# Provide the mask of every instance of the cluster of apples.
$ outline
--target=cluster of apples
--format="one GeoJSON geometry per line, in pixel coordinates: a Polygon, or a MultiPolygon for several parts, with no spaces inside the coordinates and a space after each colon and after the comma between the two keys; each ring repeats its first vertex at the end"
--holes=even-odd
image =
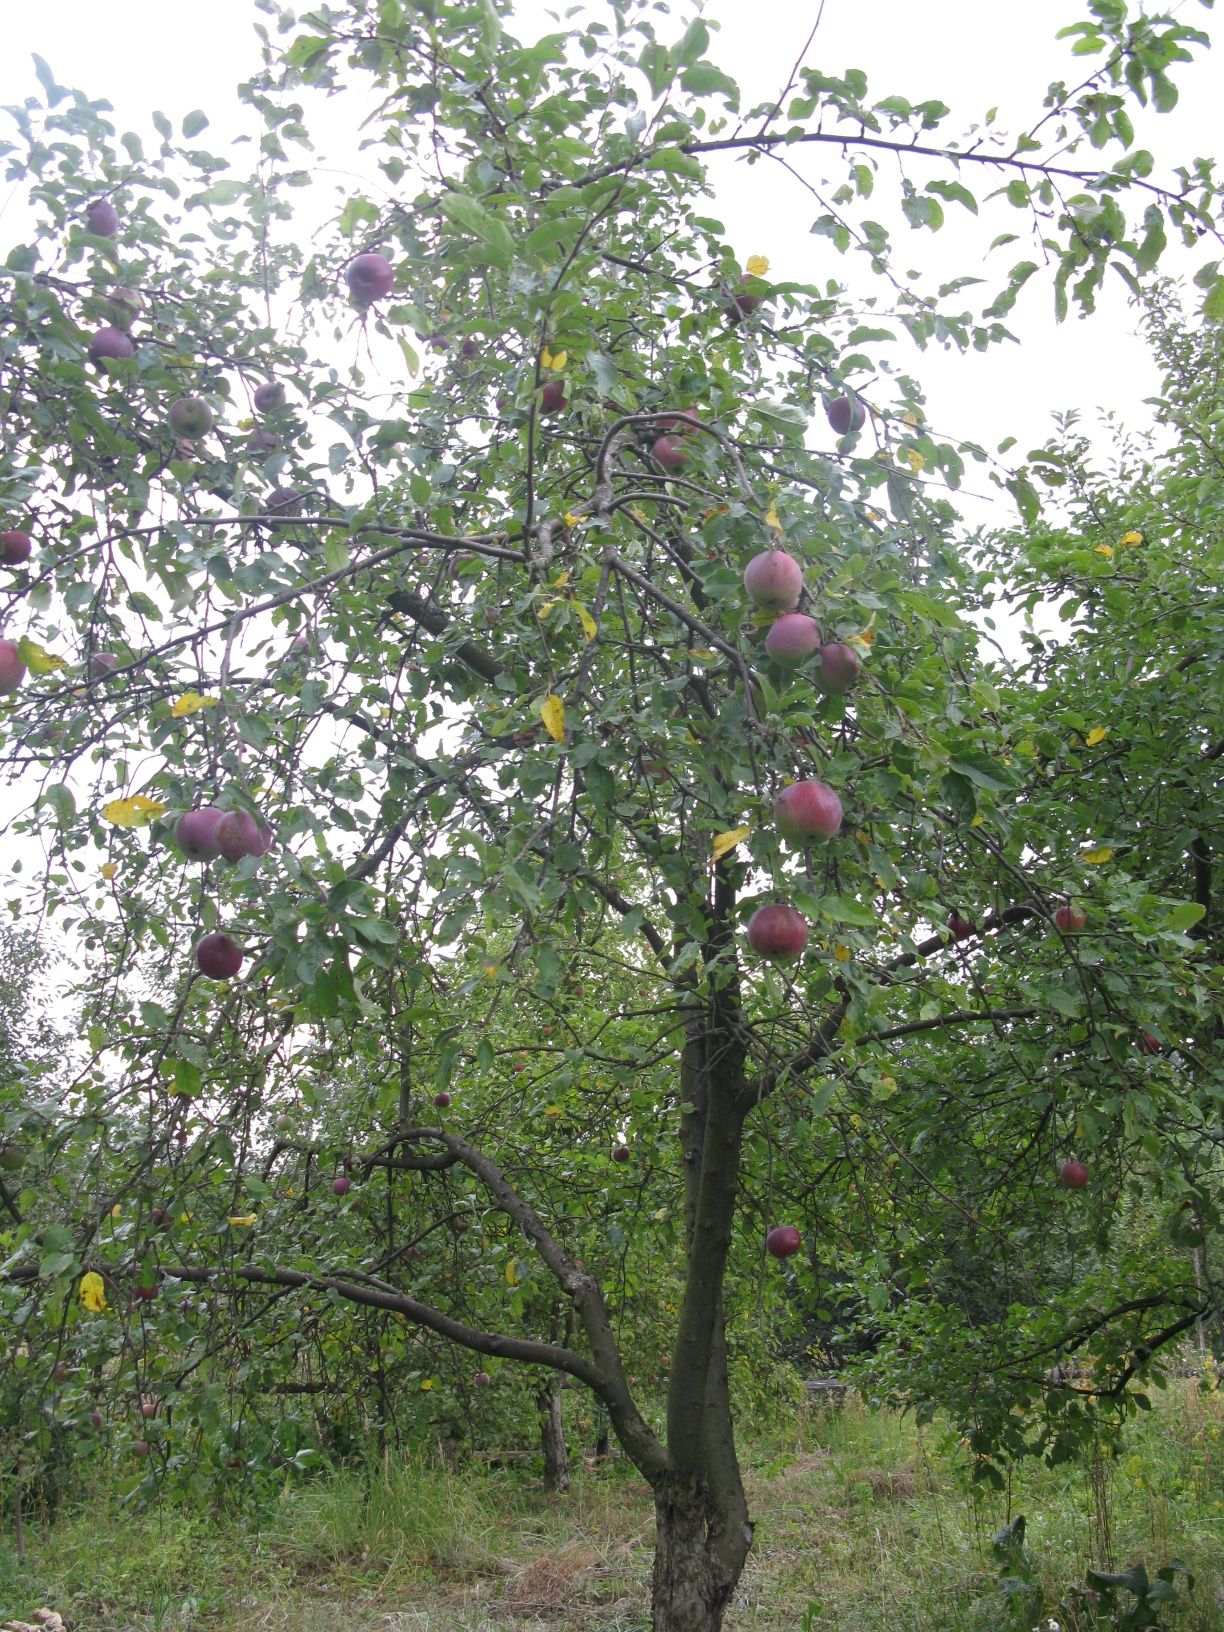
{"type": "MultiPolygon", "coordinates": [[[[273,833],[269,826],[243,810],[227,811],[211,805],[198,807],[182,814],[175,828],[175,840],[189,859],[207,863],[219,857],[235,865],[247,856],[262,857],[271,848],[273,833]]],[[[228,934],[214,930],[202,937],[195,949],[195,961],[201,973],[213,980],[228,980],[239,972],[244,958],[243,949],[228,934]]]]}

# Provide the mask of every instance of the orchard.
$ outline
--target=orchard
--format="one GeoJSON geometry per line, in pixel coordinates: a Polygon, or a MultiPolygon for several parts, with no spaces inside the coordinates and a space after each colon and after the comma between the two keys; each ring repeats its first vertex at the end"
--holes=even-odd
{"type": "Polygon", "coordinates": [[[405,1397],[485,1410],[525,1375],[547,1437],[560,1423],[562,1379],[603,1415],[655,1501],[654,1632],[718,1632],[754,1539],[734,1440],[736,1391],[803,1323],[849,1322],[870,1337],[863,1388],[954,1420],[984,1481],[1022,1453],[1060,1457],[1127,1414],[1181,1337],[1218,1311],[1219,828],[1220,481],[1197,452],[1218,425],[1221,205],[1207,159],[1152,155],[1182,67],[1208,44],[1186,15],[1145,17],[1101,0],[1050,49],[1054,85],[1019,140],[880,86],[799,63],[780,101],[745,107],[707,22],[620,0],[521,42],[509,6],[344,2],[271,26],[242,96],[262,128],[258,154],[206,152],[202,112],[129,133],[39,63],[40,92],[7,116],[2,149],[33,226],[0,246],[0,760],[7,780],[6,899],[67,949],[73,1043],[22,1052],[0,1084],[0,1443],[31,1486],[76,1432],[139,1494],[315,1465],[319,1427],[275,1392],[319,1387],[338,1400],[332,1454],[360,1395],[385,1446],[405,1397]],[[1072,424],[1031,454],[957,441],[930,424],[920,386],[922,347],[989,351],[1026,302],[1084,317],[1108,279],[1132,291],[1165,375],[1165,448],[1106,471],[1072,424]],[[784,150],[814,224],[809,265],[773,267],[760,244],[729,243],[709,194],[715,155],[768,164],[784,150]],[[913,281],[870,196],[895,191],[907,234],[935,233],[955,210],[1008,251],[937,287],[913,281]],[[310,121],[326,100],[364,138],[368,180],[313,234],[310,121]],[[953,501],[968,468],[1010,507],[993,535],[966,537],[953,501]],[[1074,1389],[1048,1375],[1091,1355],[1074,1389]],[[1158,281],[1174,252],[1187,288],[1158,281]]]}

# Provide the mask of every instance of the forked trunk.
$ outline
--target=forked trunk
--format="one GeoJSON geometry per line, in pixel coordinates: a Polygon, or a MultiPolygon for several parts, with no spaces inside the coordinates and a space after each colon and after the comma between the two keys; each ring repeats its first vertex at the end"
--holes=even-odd
{"type": "Polygon", "coordinates": [[[750,1543],[750,1533],[745,1525],[737,1534],[698,1493],[680,1493],[661,1489],[656,1492],[656,1548],[652,1586],[652,1632],[721,1632],[725,1611],[740,1576],[750,1543]]]}

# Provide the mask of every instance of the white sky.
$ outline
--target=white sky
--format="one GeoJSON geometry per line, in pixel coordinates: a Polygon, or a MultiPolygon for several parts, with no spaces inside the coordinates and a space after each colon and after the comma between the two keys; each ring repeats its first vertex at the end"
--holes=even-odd
{"type": "MultiPolygon", "coordinates": [[[[232,87],[258,65],[253,0],[211,0],[206,9],[175,0],[53,0],[50,5],[6,8],[0,75],[0,106],[37,92],[29,52],[47,58],[59,81],[114,104],[117,126],[147,133],[149,112],[157,106],[176,121],[199,106],[213,122],[201,141],[219,153],[229,132],[253,128],[232,87]]],[[[898,93],[916,101],[939,97],[954,110],[956,135],[996,104],[1011,131],[1032,120],[1051,78],[1082,78],[1095,59],[1073,58],[1054,33],[1086,12],[1084,0],[1029,0],[1021,7],[978,0],[826,0],[810,62],[834,72],[860,66],[869,76],[872,99],[898,93]]],[[[992,448],[1011,433],[1025,449],[1043,440],[1055,409],[1109,407],[1138,428],[1148,419],[1142,404],[1157,384],[1118,283],[1094,320],[1054,324],[1048,283],[1024,296],[1010,324],[1024,343],[966,356],[900,348],[898,362],[924,382],[937,434],[972,438],[992,448]]],[[[715,160],[719,211],[738,254],[765,253],[779,279],[867,278],[809,228],[819,207],[775,166],[715,160]]],[[[747,104],[777,95],[819,11],[818,0],[707,0],[705,15],[721,25],[710,54],[739,81],[747,104]]],[[[1179,77],[1183,101],[1173,115],[1152,117],[1136,136],[1162,159],[1186,159],[1215,150],[1224,78],[1211,56],[1179,77]]],[[[1004,204],[986,208],[986,228],[951,203],[940,234],[895,231],[899,267],[913,262],[945,276],[979,271],[983,248],[998,231],[1021,230],[1024,217],[1004,204]]],[[[320,148],[344,146],[354,110],[341,97],[327,104],[336,132],[315,125],[320,148]]],[[[541,0],[522,0],[518,10],[523,35],[555,28],[541,0]]],[[[797,161],[806,174],[839,173],[833,154],[822,149],[797,161]]],[[[1190,0],[1174,8],[1191,25],[1208,26],[1212,16],[1190,0]]],[[[0,191],[0,248],[13,237],[10,198],[0,191]]],[[[996,251],[997,281],[1026,247],[996,251]]],[[[989,188],[989,171],[966,177],[979,197],[989,188]]],[[[985,492],[984,477],[971,466],[966,485],[985,492]]],[[[997,506],[1000,523],[1014,520],[1009,501],[997,506]]],[[[886,166],[877,187],[878,201],[888,191],[886,166]]],[[[660,13],[659,34],[667,39],[670,21],[660,13]]],[[[340,181],[320,171],[321,187],[340,181]]]]}

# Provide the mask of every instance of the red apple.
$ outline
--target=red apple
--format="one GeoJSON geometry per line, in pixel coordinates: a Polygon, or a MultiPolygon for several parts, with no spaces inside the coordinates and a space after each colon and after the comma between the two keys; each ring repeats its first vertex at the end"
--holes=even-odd
{"type": "Polygon", "coordinates": [[[843,808],[837,793],[822,781],[812,779],[797,782],[783,789],[775,801],[774,810],[775,823],[783,837],[793,842],[802,843],[812,838],[831,838],[839,832],[843,818],[843,808]]]}
{"type": "Polygon", "coordinates": [[[92,1428],[99,1431],[103,1426],[104,1420],[101,1412],[95,1409],[90,1411],[88,1420],[92,1428]]]}
{"type": "Polygon", "coordinates": [[[109,360],[129,359],[135,356],[135,346],[128,334],[113,326],[104,326],[96,331],[89,344],[88,352],[89,360],[105,368],[105,363],[109,360]]]}
{"type": "Polygon", "coordinates": [[[849,395],[844,395],[826,403],[826,417],[831,427],[840,438],[862,429],[866,418],[865,406],[856,398],[849,395]]]}
{"type": "Polygon", "coordinates": [[[654,442],[650,451],[651,457],[666,470],[678,470],[684,467],[688,461],[689,451],[682,441],[675,436],[665,435],[654,442]]]}
{"type": "Polygon", "coordinates": [[[771,1229],[766,1236],[766,1250],[777,1258],[782,1259],[792,1256],[800,1250],[802,1243],[800,1231],[795,1226],[778,1226],[771,1229]]]}
{"type": "Polygon", "coordinates": [[[478,340],[474,337],[469,336],[464,338],[460,346],[460,357],[465,360],[472,360],[478,355],[480,347],[478,340]]]}
{"type": "Polygon", "coordinates": [[[352,1180],[346,1176],[342,1175],[336,1177],[332,1183],[332,1193],[338,1197],[342,1197],[349,1193],[352,1187],[352,1180]]]}
{"type": "Polygon", "coordinates": [[[1140,1040],[1141,1046],[1145,1052],[1154,1055],[1161,1053],[1161,1044],[1155,1035],[1150,1030],[1144,1029],[1140,1033],[1140,1040]]]}
{"type": "Polygon", "coordinates": [[[245,811],[225,812],[216,826],[215,841],[223,859],[235,864],[247,856],[259,857],[266,854],[272,843],[272,830],[245,811]]]}
{"type": "Polygon", "coordinates": [[[204,936],[194,949],[198,969],[207,977],[214,980],[223,980],[231,978],[239,972],[244,958],[243,949],[227,935],[217,930],[204,936]]]}
{"type": "Polygon", "coordinates": [[[158,1287],[157,1282],[149,1285],[140,1284],[135,1287],[134,1295],[137,1300],[143,1302],[155,1301],[158,1296],[158,1287]]]}
{"type": "Polygon", "coordinates": [[[1058,930],[1065,935],[1081,931],[1086,925],[1086,914],[1085,910],[1070,903],[1059,905],[1054,914],[1054,922],[1058,930]]]}
{"type": "Polygon", "coordinates": [[[807,943],[809,931],[807,922],[797,910],[785,904],[773,903],[760,908],[752,915],[747,927],[747,940],[752,950],[764,958],[778,960],[794,958],[802,952],[807,943]]]}
{"type": "Polygon", "coordinates": [[[842,695],[852,687],[861,673],[861,663],[853,648],[841,642],[832,642],[821,645],[815,679],[820,689],[830,695],[842,695]]]}
{"type": "Polygon", "coordinates": [[[26,666],[20,655],[18,643],[5,639],[0,639],[0,694],[8,694],[18,689],[26,673],[26,666]]]}
{"type": "Polygon", "coordinates": [[[365,253],[357,256],[348,265],[345,276],[350,293],[359,304],[368,305],[382,298],[390,292],[394,284],[395,274],[392,264],[381,254],[365,253]]]}
{"type": "Polygon", "coordinates": [[[141,1439],[135,1442],[133,1446],[133,1454],[138,1458],[143,1459],[148,1457],[150,1453],[150,1447],[148,1441],[141,1439]]]}
{"type": "Polygon", "coordinates": [[[263,413],[274,411],[284,406],[286,399],[285,387],[279,381],[269,381],[256,388],[253,397],[254,406],[257,411],[263,413]]]}
{"type": "Polygon", "coordinates": [[[962,916],[955,908],[950,914],[947,922],[947,926],[954,940],[959,941],[971,938],[977,934],[977,928],[974,922],[962,916]]]}
{"type": "Polygon", "coordinates": [[[437,1108],[442,1109],[449,1108],[452,1102],[452,1096],[447,1092],[442,1091],[434,1095],[434,1103],[437,1108]]]}
{"type": "Polygon", "coordinates": [[[798,665],[820,646],[820,630],[815,620],[805,614],[786,612],[776,619],[767,634],[765,645],[769,656],[786,666],[798,665]]]}
{"type": "Polygon", "coordinates": [[[257,428],[251,432],[246,444],[248,451],[257,456],[261,456],[281,449],[283,445],[282,438],[271,432],[261,428],[257,428]]]}
{"type": "Polygon", "coordinates": [[[149,1420],[156,1418],[158,1410],[157,1402],[149,1401],[143,1401],[140,1406],[140,1414],[144,1419],[149,1420]]]}
{"type": "Polygon", "coordinates": [[[5,565],[18,565],[28,560],[32,552],[32,541],[29,534],[21,530],[15,529],[0,533],[0,557],[5,565]]]}
{"type": "Polygon", "coordinates": [[[106,678],[115,672],[121,665],[121,659],[118,654],[107,652],[97,652],[90,655],[87,665],[87,675],[90,680],[98,681],[106,678]]]}
{"type": "Polygon", "coordinates": [[[1080,1162],[1076,1160],[1069,1160],[1062,1163],[1059,1170],[1059,1181],[1064,1188],[1071,1189],[1081,1189],[1085,1187],[1089,1177],[1087,1168],[1080,1162]]]}
{"type": "Polygon", "coordinates": [[[553,378],[544,383],[541,391],[539,413],[544,414],[551,414],[559,411],[566,407],[566,393],[565,382],[561,379],[553,378]]]}
{"type": "Polygon", "coordinates": [[[615,1147],[612,1152],[612,1158],[615,1162],[623,1164],[628,1163],[632,1157],[629,1148],[623,1144],[615,1147]]]}
{"type": "Polygon", "coordinates": [[[120,223],[120,218],[113,204],[108,199],[99,199],[90,204],[84,214],[88,230],[96,236],[110,238],[117,234],[120,223]]]}
{"type": "Polygon", "coordinates": [[[475,1387],[485,1387],[489,1386],[491,1382],[491,1378],[489,1374],[483,1370],[475,1373],[472,1380],[475,1387]]]}
{"type": "Polygon", "coordinates": [[[175,830],[176,841],[191,860],[209,861],[220,855],[220,849],[217,830],[226,813],[216,807],[206,806],[185,813],[177,822],[175,830]]]}
{"type": "Polygon", "coordinates": [[[53,1369],[53,1375],[55,1380],[59,1382],[67,1381],[72,1376],[72,1368],[66,1361],[62,1361],[57,1362],[53,1369]]]}
{"type": "Polygon", "coordinates": [[[271,491],[266,498],[264,507],[267,514],[285,517],[300,515],[302,504],[302,496],[297,490],[290,488],[278,488],[271,491]]]}
{"type": "Polygon", "coordinates": [[[746,592],[756,606],[775,612],[790,612],[797,606],[804,586],[802,565],[784,550],[774,548],[754,556],[745,569],[743,579],[746,592]]]}
{"type": "Polygon", "coordinates": [[[212,430],[214,423],[214,414],[208,403],[199,397],[185,397],[175,401],[169,410],[168,421],[170,428],[177,436],[195,439],[205,436],[212,430]]]}
{"type": "Polygon", "coordinates": [[[748,274],[741,277],[726,309],[727,315],[736,322],[753,313],[762,305],[767,297],[760,279],[748,274]]]}
{"type": "Polygon", "coordinates": [[[154,1208],[150,1214],[150,1220],[153,1226],[158,1229],[169,1227],[173,1221],[172,1213],[164,1208],[154,1208]]]}

